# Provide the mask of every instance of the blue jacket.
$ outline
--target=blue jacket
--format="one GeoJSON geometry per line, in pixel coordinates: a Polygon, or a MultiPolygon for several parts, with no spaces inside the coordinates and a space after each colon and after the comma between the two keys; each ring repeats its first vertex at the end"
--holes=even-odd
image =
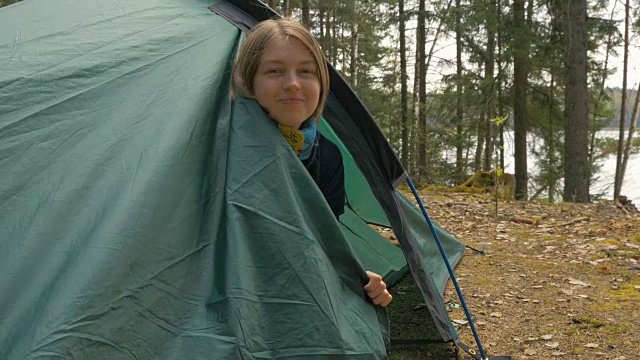
{"type": "Polygon", "coordinates": [[[341,153],[338,147],[318,133],[318,141],[311,154],[307,159],[302,162],[309,173],[320,189],[336,218],[344,213],[345,198],[344,177],[344,167],[341,153]]]}

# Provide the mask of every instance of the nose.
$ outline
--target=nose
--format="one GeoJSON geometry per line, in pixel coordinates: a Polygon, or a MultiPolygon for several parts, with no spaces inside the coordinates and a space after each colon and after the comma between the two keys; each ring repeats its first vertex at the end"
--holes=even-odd
{"type": "Polygon", "coordinates": [[[284,86],[285,90],[299,90],[300,88],[300,80],[298,74],[294,71],[288,71],[286,75],[284,81],[284,86]]]}

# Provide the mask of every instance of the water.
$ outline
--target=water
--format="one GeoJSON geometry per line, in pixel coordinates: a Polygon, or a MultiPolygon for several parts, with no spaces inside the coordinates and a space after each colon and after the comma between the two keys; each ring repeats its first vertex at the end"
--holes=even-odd
{"type": "MultiPolygon", "coordinates": [[[[615,154],[599,161],[598,165],[602,165],[601,166],[597,175],[597,180],[591,184],[590,194],[603,194],[605,199],[611,200],[613,196],[613,185],[615,176],[616,160],[615,154]]],[[[640,205],[640,154],[630,155],[621,191],[621,195],[627,196],[636,206],[640,205]]],[[[505,171],[509,173],[514,173],[513,148],[513,132],[505,133],[505,171]]],[[[537,168],[534,163],[534,157],[530,152],[528,155],[528,173],[532,174],[537,172],[537,168]]],[[[607,137],[618,139],[618,131],[600,131],[597,136],[602,138],[607,137]]],[[[531,138],[529,143],[533,143],[533,138],[531,138]]],[[[634,138],[639,135],[636,131],[634,138]]]]}

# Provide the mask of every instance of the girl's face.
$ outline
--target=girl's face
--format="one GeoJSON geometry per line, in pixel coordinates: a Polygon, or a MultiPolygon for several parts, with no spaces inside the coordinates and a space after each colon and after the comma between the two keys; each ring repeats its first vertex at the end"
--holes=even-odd
{"type": "Polygon", "coordinates": [[[259,104],[266,110],[271,118],[281,124],[298,129],[302,123],[313,114],[319,103],[321,88],[316,61],[308,49],[298,39],[290,38],[276,40],[269,46],[258,67],[253,83],[254,95],[259,104]]]}

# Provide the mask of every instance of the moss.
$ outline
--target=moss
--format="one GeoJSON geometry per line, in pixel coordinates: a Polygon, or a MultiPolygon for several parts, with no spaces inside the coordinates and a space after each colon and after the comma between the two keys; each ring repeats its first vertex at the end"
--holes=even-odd
{"type": "Polygon", "coordinates": [[[486,287],[489,286],[495,286],[496,284],[493,278],[487,277],[478,277],[474,279],[473,278],[474,283],[478,286],[486,287]]]}
{"type": "Polygon", "coordinates": [[[555,242],[553,241],[563,242],[567,240],[568,240],[568,236],[548,235],[543,235],[537,238],[537,239],[544,242],[555,242]]]}
{"type": "Polygon", "coordinates": [[[636,301],[640,300],[640,291],[636,290],[633,284],[623,284],[616,290],[610,289],[609,293],[612,298],[619,301],[636,301]]]}
{"type": "Polygon", "coordinates": [[[579,336],[581,335],[581,331],[580,329],[570,328],[566,328],[563,332],[565,335],[570,337],[579,336]]]}
{"type": "Polygon", "coordinates": [[[619,240],[611,238],[609,238],[605,240],[601,242],[601,243],[609,245],[622,246],[623,244],[619,240]]]}
{"type": "Polygon", "coordinates": [[[628,323],[624,323],[619,325],[615,326],[608,325],[604,327],[604,330],[611,334],[625,334],[629,332],[629,331],[633,329],[633,325],[632,325],[628,323]]]}
{"type": "Polygon", "coordinates": [[[549,235],[543,235],[539,237],[536,239],[543,242],[547,242],[554,241],[557,239],[553,236],[549,235]]]}
{"type": "Polygon", "coordinates": [[[481,194],[485,192],[486,190],[485,188],[477,187],[469,187],[461,185],[460,185],[450,189],[451,192],[459,192],[471,194],[481,194]]]}
{"type": "Polygon", "coordinates": [[[588,316],[578,316],[580,317],[573,318],[572,321],[574,324],[585,325],[588,327],[593,328],[599,328],[605,325],[605,321],[600,319],[588,316]]]}
{"type": "MultiPolygon", "coordinates": [[[[463,183],[450,189],[451,192],[460,192],[470,194],[483,194],[488,193],[492,196],[495,196],[496,186],[496,181],[495,172],[489,171],[477,171],[463,183]]],[[[514,184],[513,175],[504,173],[498,180],[498,184],[497,188],[498,192],[498,197],[502,199],[513,199],[514,193],[514,184]]]]}
{"type": "Polygon", "coordinates": [[[572,351],[573,354],[576,355],[583,355],[587,352],[586,351],[584,348],[574,348],[572,351]]]}
{"type": "Polygon", "coordinates": [[[541,328],[541,332],[546,334],[550,334],[556,332],[558,328],[549,326],[545,326],[541,328]]]}
{"type": "Polygon", "coordinates": [[[630,237],[630,241],[637,244],[640,244],[640,232],[638,233],[636,233],[630,237]]]}
{"type": "Polygon", "coordinates": [[[612,311],[620,310],[624,307],[619,303],[609,302],[608,303],[602,304],[594,304],[589,307],[589,311],[593,312],[602,313],[612,311]]]}

